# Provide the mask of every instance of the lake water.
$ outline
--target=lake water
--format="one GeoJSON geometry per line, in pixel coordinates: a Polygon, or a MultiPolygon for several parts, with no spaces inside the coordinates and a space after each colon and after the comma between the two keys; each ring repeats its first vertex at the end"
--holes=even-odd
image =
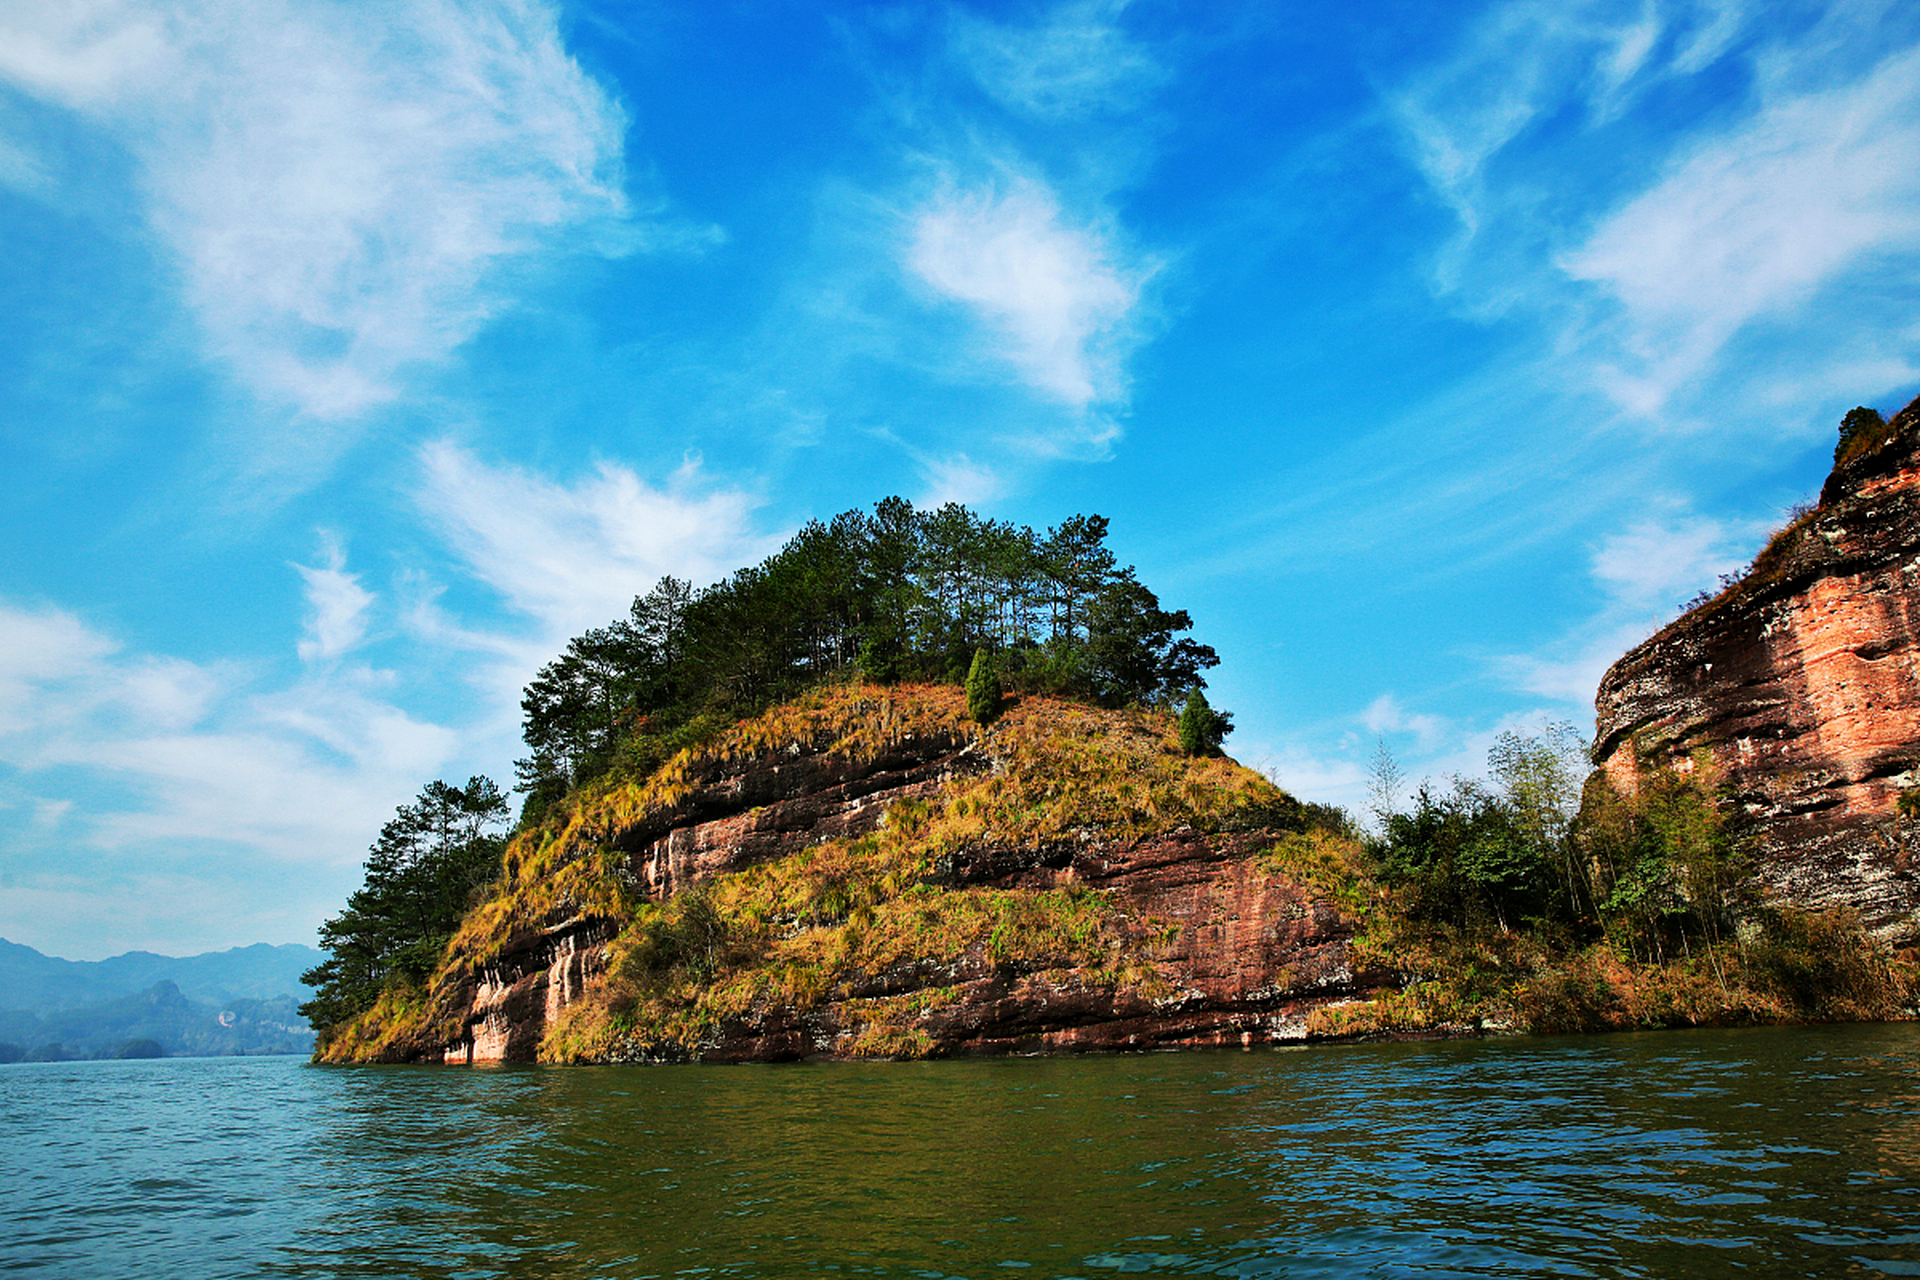
{"type": "Polygon", "coordinates": [[[1920,1276],[1920,1026],[1898,1025],[1335,1047],[1136,1057],[716,1068],[319,1069],[290,1058],[24,1064],[0,1068],[0,1269],[35,1276],[667,1277],[1454,1276],[1920,1276]]]}

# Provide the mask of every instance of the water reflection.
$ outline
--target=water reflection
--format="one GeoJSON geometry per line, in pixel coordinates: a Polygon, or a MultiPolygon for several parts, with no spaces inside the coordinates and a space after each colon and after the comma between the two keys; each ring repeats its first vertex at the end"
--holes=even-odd
{"type": "Polygon", "coordinates": [[[566,1277],[862,1275],[1605,1276],[1920,1274],[1920,1027],[1899,1026],[1701,1033],[1129,1058],[727,1068],[446,1070],[107,1064],[68,1075],[0,1072],[0,1109],[18,1165],[0,1186],[0,1269],[82,1274],[566,1277]]]}
{"type": "Polygon", "coordinates": [[[835,1268],[869,1274],[1118,1273],[1643,1275],[1708,1274],[1737,1262],[1745,1275],[1801,1275],[1854,1266],[1901,1275],[1920,1255],[1913,1175],[1920,1131],[1910,1109],[1920,1042],[1911,1027],[1377,1046],[1284,1053],[853,1066],[342,1073],[336,1123],[318,1141],[326,1169],[383,1169],[382,1186],[343,1201],[320,1253],[362,1258],[369,1275],[401,1248],[421,1274],[663,1275],[699,1269],[726,1275],[785,1275],[835,1268]]]}

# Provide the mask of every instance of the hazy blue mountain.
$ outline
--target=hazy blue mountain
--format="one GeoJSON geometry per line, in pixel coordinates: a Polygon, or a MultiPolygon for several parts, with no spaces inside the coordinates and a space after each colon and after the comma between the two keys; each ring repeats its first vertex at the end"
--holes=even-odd
{"type": "Polygon", "coordinates": [[[259,944],[176,959],[138,950],[100,961],[72,961],[44,955],[32,948],[0,939],[0,1009],[39,1015],[98,1004],[145,992],[161,981],[173,983],[187,1000],[223,1006],[242,1000],[270,1000],[284,996],[300,1004],[313,994],[299,981],[300,974],[325,958],[317,949],[296,944],[259,944]]]}
{"type": "Polygon", "coordinates": [[[296,1000],[288,994],[266,999],[245,997],[214,1003],[189,1000],[174,982],[164,979],[145,990],[87,1006],[65,1008],[38,1015],[20,1011],[0,1012],[0,1062],[129,1056],[208,1056],[311,1052],[314,1036],[295,1010],[296,1000]]]}

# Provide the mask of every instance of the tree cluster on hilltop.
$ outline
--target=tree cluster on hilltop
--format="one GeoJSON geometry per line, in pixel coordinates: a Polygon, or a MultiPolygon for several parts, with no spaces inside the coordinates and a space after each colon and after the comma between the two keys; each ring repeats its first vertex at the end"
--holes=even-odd
{"type": "MultiPolygon", "coordinates": [[[[1061,694],[1112,706],[1171,703],[1205,684],[1201,673],[1219,662],[1214,650],[1183,635],[1193,625],[1185,610],[1169,611],[1106,546],[1107,519],[1079,514],[1044,533],[980,517],[958,503],[923,512],[899,497],[805,526],[775,554],[702,590],[669,576],[635,599],[627,616],[577,637],[527,685],[522,701],[528,757],[516,763],[524,824],[534,822],[565,792],[617,767],[640,774],[719,727],[846,670],[877,681],[932,680],[971,684],[980,719],[991,717],[1004,692],[1061,694]]],[[[433,781],[383,828],[368,857],[365,884],[320,931],[328,959],[302,977],[317,993],[301,1010],[321,1035],[373,1006],[383,987],[424,983],[473,899],[498,874],[509,808],[493,781],[477,776],[464,787],[433,781]]],[[[1217,750],[1231,720],[1209,709],[1198,752],[1217,750]]]]}
{"type": "Polygon", "coordinates": [[[522,703],[529,757],[515,764],[530,819],[563,793],[620,763],[644,771],[703,730],[702,718],[744,714],[791,695],[829,675],[854,668],[875,681],[930,680],[964,683],[977,653],[987,653],[1006,692],[1071,695],[1109,706],[1168,703],[1205,683],[1201,673],[1219,662],[1213,649],[1182,635],[1193,626],[1185,610],[1170,611],[1106,546],[1107,519],[1079,514],[1044,533],[982,517],[956,503],[925,512],[894,496],[872,508],[809,523],[773,555],[702,590],[669,576],[634,601],[628,616],[575,638],[527,687],[522,703]]]}

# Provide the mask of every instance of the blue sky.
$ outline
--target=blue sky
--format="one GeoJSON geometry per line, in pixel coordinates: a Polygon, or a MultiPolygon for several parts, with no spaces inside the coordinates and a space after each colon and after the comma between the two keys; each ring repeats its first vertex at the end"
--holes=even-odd
{"type": "Polygon", "coordinates": [[[1824,476],[1839,418],[1860,402],[1892,412],[1920,389],[1920,7],[1893,3],[1119,4],[547,3],[543,0],[13,0],[0,21],[0,466],[0,936],[73,958],[308,940],[352,888],[378,825],[432,777],[512,776],[520,685],[573,634],[611,619],[664,572],[705,582],[767,553],[802,522],[897,493],[1043,528],[1081,511],[1111,517],[1111,545],[1223,655],[1211,692],[1238,720],[1230,751],[1305,797],[1358,806],[1381,738],[1411,778],[1475,772],[1500,731],[1590,718],[1603,668],[1752,552],[1824,476]]]}

